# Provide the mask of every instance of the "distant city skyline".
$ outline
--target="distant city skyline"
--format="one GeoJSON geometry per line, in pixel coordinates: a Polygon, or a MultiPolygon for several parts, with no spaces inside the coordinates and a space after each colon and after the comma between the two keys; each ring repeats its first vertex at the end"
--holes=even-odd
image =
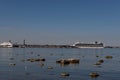
{"type": "Polygon", "coordinates": [[[22,43],[24,39],[25,39],[27,43],[36,44],[72,44],[76,42],[87,42],[87,43],[96,41],[105,43],[105,45],[107,45],[120,46],[120,36],[119,38],[120,30],[120,0],[0,0],[0,42],[7,41],[11,40],[11,41],[19,43],[22,43]]]}

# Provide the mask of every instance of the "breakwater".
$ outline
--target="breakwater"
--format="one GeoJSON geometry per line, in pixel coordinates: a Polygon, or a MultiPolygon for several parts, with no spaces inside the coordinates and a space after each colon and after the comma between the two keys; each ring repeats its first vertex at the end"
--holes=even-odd
{"type": "Polygon", "coordinates": [[[75,46],[67,45],[26,45],[18,44],[14,44],[13,47],[16,48],[77,48],[75,46]]]}

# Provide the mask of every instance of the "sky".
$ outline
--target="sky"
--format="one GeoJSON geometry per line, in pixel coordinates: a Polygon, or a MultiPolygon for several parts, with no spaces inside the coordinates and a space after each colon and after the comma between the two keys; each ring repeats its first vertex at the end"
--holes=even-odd
{"type": "Polygon", "coordinates": [[[0,42],[8,41],[10,40],[15,43],[22,43],[25,38],[27,44],[72,44],[76,42],[85,42],[87,43],[96,41],[101,42],[102,42],[106,45],[113,45],[120,46],[120,0],[0,0],[0,42]]]}

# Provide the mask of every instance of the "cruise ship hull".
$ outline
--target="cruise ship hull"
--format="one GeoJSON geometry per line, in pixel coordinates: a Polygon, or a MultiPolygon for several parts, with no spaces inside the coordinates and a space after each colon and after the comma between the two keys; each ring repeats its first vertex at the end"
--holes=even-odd
{"type": "Polygon", "coordinates": [[[92,43],[80,43],[78,42],[72,45],[75,46],[77,48],[94,48],[97,49],[95,48],[99,49],[104,48],[104,47],[103,43],[96,43],[98,42],[92,43]]]}
{"type": "Polygon", "coordinates": [[[88,48],[93,49],[101,49],[105,47],[76,47],[79,48],[87,48],[90,49],[88,48]]]}

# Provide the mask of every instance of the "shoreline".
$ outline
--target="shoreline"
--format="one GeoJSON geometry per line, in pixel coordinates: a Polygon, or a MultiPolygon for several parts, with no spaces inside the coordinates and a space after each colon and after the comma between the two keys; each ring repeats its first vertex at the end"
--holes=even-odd
{"type": "MultiPolygon", "coordinates": [[[[23,44],[14,44],[13,47],[2,47],[1,45],[0,48],[78,48],[78,47],[75,46],[72,46],[72,45],[32,45],[32,44],[30,44],[28,45],[28,44],[23,45],[23,44]]],[[[103,48],[120,48],[119,46],[105,46],[103,48]]],[[[92,47],[89,47],[89,48],[88,47],[84,47],[85,49],[87,48],[87,49],[91,49],[92,47]]],[[[83,48],[79,48],[79,49],[83,49],[83,48]]],[[[95,49],[99,49],[99,48],[95,48],[95,49]]],[[[93,48],[94,49],[94,48],[93,48]]],[[[100,48],[101,49],[101,48],[100,48]]]]}

